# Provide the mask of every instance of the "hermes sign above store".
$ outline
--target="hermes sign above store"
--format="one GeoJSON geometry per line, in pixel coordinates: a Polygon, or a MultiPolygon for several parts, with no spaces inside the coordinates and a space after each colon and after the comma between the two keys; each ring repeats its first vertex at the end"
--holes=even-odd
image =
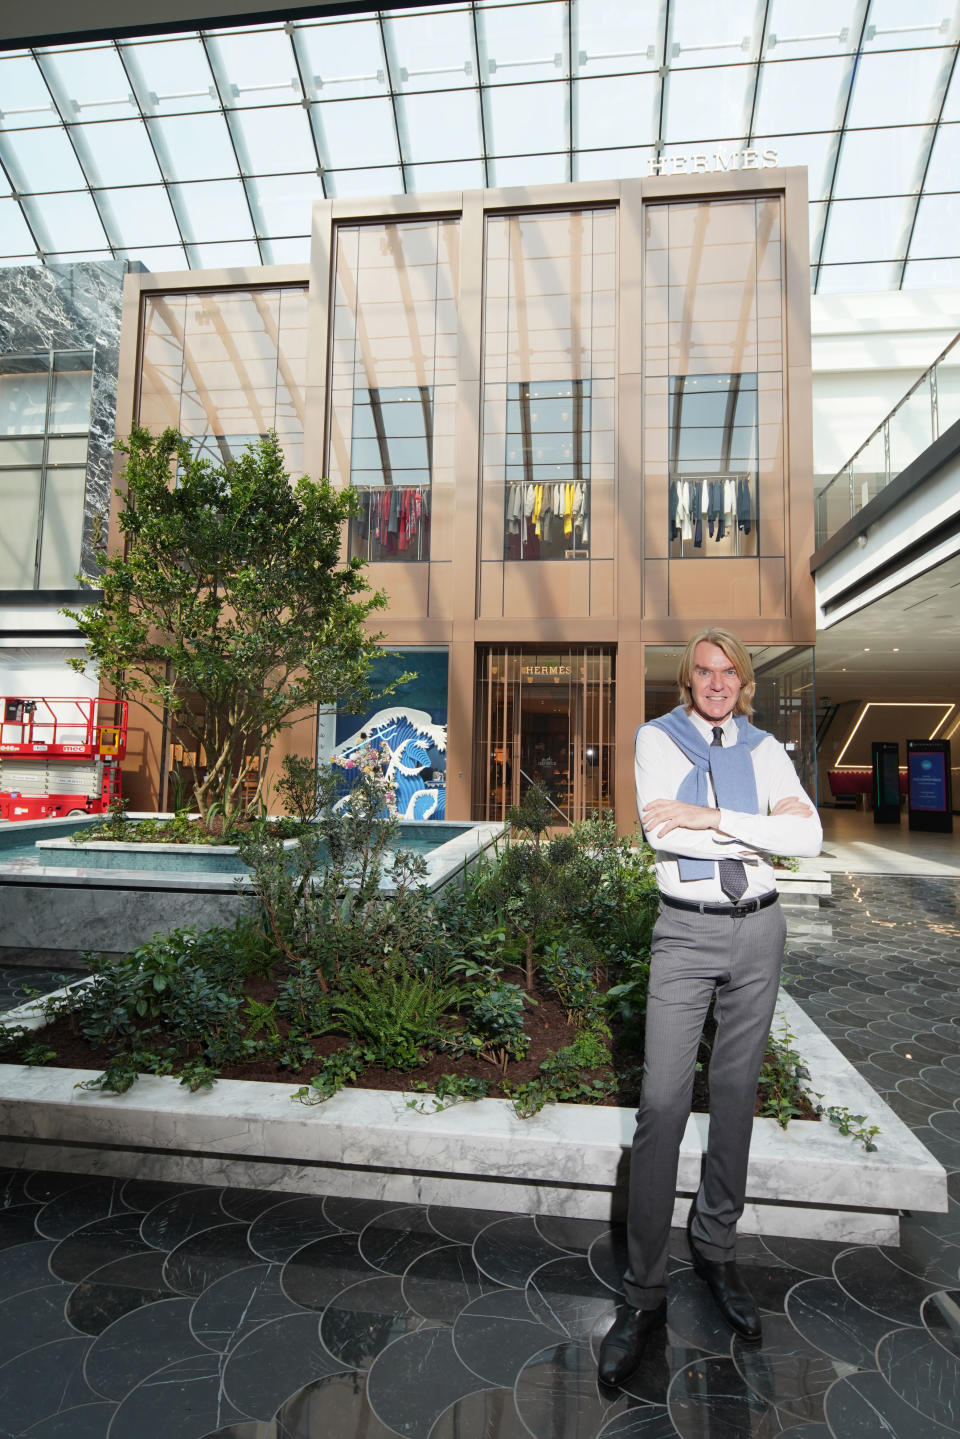
{"type": "Polygon", "coordinates": [[[648,175],[693,174],[740,170],[756,170],[778,166],[778,152],[773,149],[759,150],[748,148],[737,152],[682,155],[648,158],[648,175]]]}

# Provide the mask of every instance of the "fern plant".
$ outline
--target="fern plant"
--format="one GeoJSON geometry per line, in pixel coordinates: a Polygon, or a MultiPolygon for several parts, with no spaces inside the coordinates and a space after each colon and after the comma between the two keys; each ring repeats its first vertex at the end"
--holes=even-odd
{"type": "Polygon", "coordinates": [[[423,1045],[437,1042],[447,1028],[451,1012],[462,997],[459,986],[439,982],[433,975],[421,975],[409,968],[400,956],[392,955],[378,968],[356,968],[344,976],[340,991],[328,997],[326,1008],[326,1029],[344,1032],[355,1041],[368,1044],[375,1052],[377,1062],[387,1067],[402,1068],[415,1066],[419,1061],[419,1050],[423,1045]]]}

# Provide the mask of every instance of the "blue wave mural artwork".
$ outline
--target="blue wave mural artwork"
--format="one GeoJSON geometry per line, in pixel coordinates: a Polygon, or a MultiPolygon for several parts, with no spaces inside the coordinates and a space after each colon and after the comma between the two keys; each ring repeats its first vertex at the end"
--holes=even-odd
{"type": "MultiPolygon", "coordinates": [[[[434,722],[428,712],[407,705],[397,704],[375,712],[349,736],[336,746],[334,754],[350,759],[364,746],[386,747],[383,773],[395,783],[397,811],[401,818],[421,820],[445,818],[445,794],[447,731],[446,725],[434,722]]],[[[337,804],[342,805],[349,801],[348,793],[337,804]]]]}

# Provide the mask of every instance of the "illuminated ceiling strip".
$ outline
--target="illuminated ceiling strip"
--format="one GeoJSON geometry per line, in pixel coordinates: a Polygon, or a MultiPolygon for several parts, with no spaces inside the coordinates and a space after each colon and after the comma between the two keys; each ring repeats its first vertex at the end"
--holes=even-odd
{"type": "Polygon", "coordinates": [[[939,731],[946,723],[955,707],[955,704],[950,704],[945,714],[933,731],[929,737],[930,740],[934,739],[939,731]]]}
{"type": "Polygon", "coordinates": [[[936,702],[868,702],[864,706],[854,725],[833,766],[834,769],[863,769],[862,765],[842,764],[843,756],[847,751],[868,710],[876,707],[909,708],[943,708],[945,712],[930,736],[931,740],[949,717],[955,707],[954,703],[936,702]]]}

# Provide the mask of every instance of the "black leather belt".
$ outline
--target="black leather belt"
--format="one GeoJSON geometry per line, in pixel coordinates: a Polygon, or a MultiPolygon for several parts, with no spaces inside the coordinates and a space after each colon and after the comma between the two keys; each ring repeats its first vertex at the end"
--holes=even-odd
{"type": "Polygon", "coordinates": [[[659,897],[664,904],[680,910],[740,918],[768,907],[778,900],[778,893],[775,889],[759,897],[736,904],[725,904],[687,901],[672,897],[661,892],[659,897]]]}

